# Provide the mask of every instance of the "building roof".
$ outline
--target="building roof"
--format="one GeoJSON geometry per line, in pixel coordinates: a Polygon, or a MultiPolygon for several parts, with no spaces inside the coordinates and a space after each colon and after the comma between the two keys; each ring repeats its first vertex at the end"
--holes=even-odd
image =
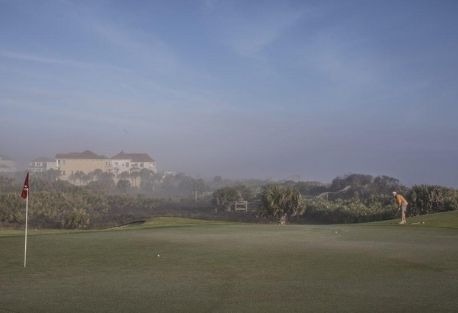
{"type": "Polygon", "coordinates": [[[101,155],[98,155],[91,151],[87,150],[80,153],[81,152],[74,152],[63,154],[64,153],[58,154],[56,154],[56,159],[106,159],[106,157],[101,155]]]}
{"type": "Polygon", "coordinates": [[[156,162],[146,153],[126,153],[123,151],[121,151],[121,152],[111,158],[112,159],[129,159],[133,162],[156,162]]]}
{"type": "Polygon", "coordinates": [[[45,157],[39,157],[35,159],[31,162],[54,162],[57,160],[45,157]]]}

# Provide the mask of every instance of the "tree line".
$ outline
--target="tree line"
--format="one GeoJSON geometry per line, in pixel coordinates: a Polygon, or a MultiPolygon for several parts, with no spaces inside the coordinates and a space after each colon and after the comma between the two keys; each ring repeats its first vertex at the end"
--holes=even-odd
{"type": "Polygon", "coordinates": [[[232,210],[232,204],[236,201],[244,199],[251,202],[251,208],[257,212],[258,216],[285,221],[290,219],[297,222],[344,223],[353,223],[373,221],[396,218],[399,214],[392,195],[393,190],[406,196],[409,203],[408,215],[412,216],[458,209],[458,190],[451,188],[434,185],[415,185],[409,188],[401,184],[398,179],[387,176],[376,176],[357,174],[352,174],[335,178],[329,185],[317,182],[301,182],[287,181],[263,185],[258,193],[247,191],[245,186],[240,185],[218,189],[213,194],[213,204],[222,210],[232,210]]]}
{"type": "MultiPolygon", "coordinates": [[[[73,228],[108,227],[144,220],[150,217],[167,215],[206,218],[217,218],[264,222],[284,222],[353,223],[395,218],[398,213],[391,194],[394,190],[405,195],[410,204],[408,215],[416,215],[458,209],[458,194],[456,189],[431,185],[418,185],[408,188],[392,177],[354,174],[336,178],[330,183],[299,181],[280,181],[276,182],[257,180],[235,181],[216,177],[211,180],[196,179],[183,174],[171,175],[144,173],[137,187],[120,185],[121,179],[115,184],[113,177],[98,173],[97,179],[80,185],[59,180],[53,171],[31,175],[30,186],[30,222],[32,227],[73,228]],[[234,213],[234,203],[241,200],[248,201],[249,213],[234,213]]],[[[24,202],[19,196],[24,177],[23,172],[10,176],[0,176],[0,225],[22,225],[25,219],[24,202]]]]}

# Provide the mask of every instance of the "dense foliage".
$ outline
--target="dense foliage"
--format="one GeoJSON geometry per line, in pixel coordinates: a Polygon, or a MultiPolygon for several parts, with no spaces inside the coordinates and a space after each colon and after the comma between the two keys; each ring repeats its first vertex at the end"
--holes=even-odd
{"type": "Polygon", "coordinates": [[[231,186],[221,188],[216,190],[213,194],[213,198],[212,202],[216,209],[216,210],[220,210],[231,211],[234,209],[234,204],[236,201],[245,200],[250,202],[254,200],[254,194],[251,189],[244,185],[237,185],[231,186]]]}
{"type": "MultiPolygon", "coordinates": [[[[410,216],[458,209],[458,192],[454,189],[438,186],[423,185],[419,186],[414,186],[410,189],[403,185],[395,178],[384,176],[374,177],[370,175],[352,174],[342,177],[337,177],[328,185],[315,182],[298,182],[286,181],[283,185],[288,186],[300,191],[303,197],[302,208],[295,217],[296,222],[302,221],[328,223],[352,223],[374,221],[398,217],[399,213],[391,192],[396,191],[406,196],[409,203],[408,214],[410,216]]],[[[261,205],[257,210],[264,216],[268,211],[272,217],[279,216],[271,208],[268,201],[261,201],[261,205]]]]}
{"type": "Polygon", "coordinates": [[[313,199],[306,199],[304,202],[304,213],[301,218],[312,221],[327,223],[351,223],[366,222],[386,219],[395,218],[396,210],[391,200],[387,202],[379,201],[373,201],[365,202],[357,198],[351,199],[337,199],[332,201],[321,198],[315,198],[313,199]]]}
{"type": "MultiPolygon", "coordinates": [[[[219,218],[252,221],[275,221],[284,216],[295,222],[346,223],[363,222],[394,218],[399,215],[391,193],[397,191],[405,195],[409,203],[408,216],[458,209],[458,192],[454,189],[438,186],[424,185],[414,186],[410,189],[404,186],[395,178],[384,176],[373,177],[369,175],[354,174],[336,178],[330,183],[284,181],[275,183],[257,180],[233,181],[217,177],[209,181],[193,178],[182,174],[170,175],[148,173],[144,171],[136,174],[127,174],[115,182],[114,177],[100,171],[92,174],[90,182],[85,175],[76,174],[72,183],[58,180],[55,172],[49,171],[44,173],[31,175],[30,224],[35,227],[74,228],[105,227],[119,225],[161,215],[188,216],[204,218],[219,218]],[[249,213],[234,213],[234,203],[241,200],[248,201],[249,213]]],[[[25,218],[24,201],[19,195],[24,177],[23,172],[13,176],[0,176],[0,224],[9,225],[22,225],[25,218]]]]}
{"type": "Polygon", "coordinates": [[[409,193],[409,197],[411,208],[410,210],[413,215],[417,215],[445,211],[456,210],[458,207],[458,191],[453,189],[435,185],[414,185],[409,193]]]}
{"type": "MultiPolygon", "coordinates": [[[[96,194],[82,189],[75,192],[51,192],[43,191],[31,193],[29,204],[29,222],[32,227],[72,228],[105,227],[119,225],[160,215],[180,215],[189,216],[192,212],[209,210],[208,203],[175,200],[171,199],[155,199],[142,196],[114,195],[108,195],[96,194]]],[[[0,223],[7,224],[23,224],[25,220],[25,201],[15,193],[1,193],[0,198],[0,223]]]]}
{"type": "Polygon", "coordinates": [[[265,185],[260,195],[261,204],[259,212],[264,216],[271,216],[282,219],[285,223],[289,216],[296,215],[302,210],[303,206],[302,198],[300,193],[293,187],[287,186],[283,186],[276,184],[265,185]]]}
{"type": "MultiPolygon", "coordinates": [[[[40,175],[31,175],[30,183],[29,214],[29,223],[33,227],[72,228],[105,227],[119,225],[159,215],[172,215],[191,216],[202,211],[202,216],[211,209],[208,201],[182,198],[156,198],[139,193],[126,193],[118,192],[108,180],[93,181],[85,186],[76,186],[64,181],[49,180],[40,175]]],[[[0,224],[15,225],[23,224],[25,220],[25,202],[19,195],[23,183],[13,177],[0,176],[0,224]]]]}

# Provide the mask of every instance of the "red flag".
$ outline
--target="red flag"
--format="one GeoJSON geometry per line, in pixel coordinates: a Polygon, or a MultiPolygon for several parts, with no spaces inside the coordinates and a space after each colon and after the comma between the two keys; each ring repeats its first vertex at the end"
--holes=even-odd
{"type": "Polygon", "coordinates": [[[26,199],[28,197],[29,187],[29,174],[27,171],[27,173],[24,183],[23,189],[21,195],[22,198],[26,199]]]}

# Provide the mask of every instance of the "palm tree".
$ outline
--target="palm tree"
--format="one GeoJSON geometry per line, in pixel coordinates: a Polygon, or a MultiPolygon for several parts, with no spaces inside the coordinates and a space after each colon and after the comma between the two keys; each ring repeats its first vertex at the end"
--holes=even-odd
{"type": "Polygon", "coordinates": [[[86,176],[87,182],[91,182],[94,181],[95,177],[96,179],[96,175],[95,171],[91,171],[93,172],[89,172],[86,176]]]}
{"type": "Polygon", "coordinates": [[[125,179],[120,179],[117,183],[116,188],[122,193],[128,193],[129,190],[131,186],[130,183],[130,181],[125,179]]]}
{"type": "Polygon", "coordinates": [[[208,188],[207,185],[203,179],[196,179],[198,180],[193,180],[193,184],[194,200],[197,201],[200,193],[200,195],[208,188]]]}
{"type": "Polygon", "coordinates": [[[131,171],[130,176],[131,177],[133,181],[133,185],[134,187],[138,187],[137,182],[137,178],[141,177],[140,176],[140,173],[136,171],[131,171]]]}
{"type": "Polygon", "coordinates": [[[59,178],[60,174],[60,171],[55,169],[49,169],[41,173],[41,177],[47,181],[51,181],[49,182],[55,181],[59,178]]]}
{"type": "Polygon", "coordinates": [[[76,183],[77,179],[77,177],[76,173],[71,173],[68,178],[69,180],[70,181],[74,183],[76,183]]]}
{"type": "Polygon", "coordinates": [[[129,172],[125,171],[122,172],[117,175],[117,178],[120,180],[129,180],[130,183],[130,176],[129,172]]]}
{"type": "Polygon", "coordinates": [[[100,169],[97,169],[93,171],[88,174],[90,175],[92,179],[99,180],[103,177],[104,172],[100,169]]]}
{"type": "Polygon", "coordinates": [[[302,206],[302,201],[300,193],[292,187],[288,186],[284,187],[276,184],[274,185],[269,185],[264,187],[262,193],[261,192],[262,214],[264,215],[276,217],[281,219],[282,223],[286,223],[289,216],[294,215],[298,213],[302,206]]]}
{"type": "Polygon", "coordinates": [[[76,179],[78,181],[78,185],[80,185],[81,187],[83,179],[85,179],[86,174],[83,172],[79,170],[74,173],[75,180],[76,179]]]}

